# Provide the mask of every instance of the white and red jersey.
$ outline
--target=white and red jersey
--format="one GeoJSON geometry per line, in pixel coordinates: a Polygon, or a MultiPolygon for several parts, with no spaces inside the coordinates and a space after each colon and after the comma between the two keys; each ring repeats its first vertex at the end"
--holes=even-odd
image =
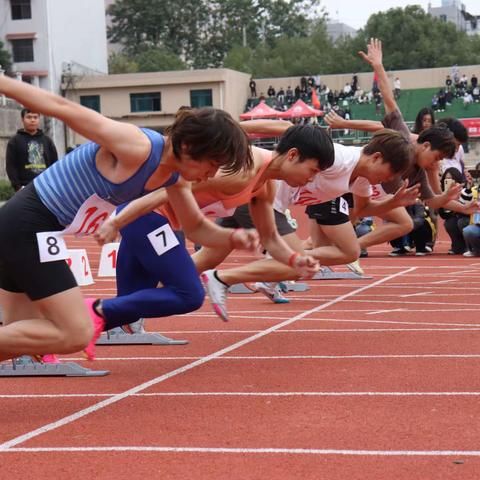
{"type": "Polygon", "coordinates": [[[350,183],[352,173],[360,158],[363,147],[351,147],[338,144],[334,144],[335,154],[334,164],[329,168],[318,173],[315,177],[313,181],[302,187],[292,187],[283,181],[277,181],[277,191],[274,203],[274,209],[282,213],[292,205],[313,205],[323,203],[336,198],[346,193],[350,192],[363,197],[370,197],[372,194],[371,186],[367,178],[359,177],[350,183]]]}

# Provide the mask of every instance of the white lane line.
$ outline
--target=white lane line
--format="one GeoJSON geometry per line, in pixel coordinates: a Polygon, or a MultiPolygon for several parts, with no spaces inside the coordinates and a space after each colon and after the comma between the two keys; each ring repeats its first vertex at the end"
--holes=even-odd
{"type": "MultiPolygon", "coordinates": [[[[471,392],[467,391],[455,392],[394,392],[358,391],[356,392],[163,392],[141,393],[133,394],[132,397],[233,397],[475,397],[480,396],[480,392],[471,392]]],[[[0,398],[9,399],[37,399],[52,398],[59,399],[64,398],[68,399],[72,398],[95,397],[110,397],[116,395],[115,393],[105,394],[94,394],[33,394],[1,395],[0,398]]]]}
{"type": "Polygon", "coordinates": [[[407,309],[399,308],[395,309],[383,310],[370,311],[366,314],[368,315],[372,315],[386,313],[397,312],[408,311],[407,309]]]}
{"type": "Polygon", "coordinates": [[[400,295],[401,298],[405,298],[417,296],[428,295],[435,293],[432,291],[428,291],[426,292],[419,292],[411,294],[406,294],[400,295]]]}
{"type": "Polygon", "coordinates": [[[457,279],[452,279],[448,280],[440,280],[442,281],[430,282],[433,284],[444,284],[453,282],[457,282],[459,280],[457,279]]]}
{"type": "Polygon", "coordinates": [[[0,444],[0,451],[4,451],[16,445],[20,444],[40,435],[63,426],[126,398],[132,395],[180,374],[202,365],[225,354],[244,346],[277,330],[293,323],[309,315],[325,309],[350,297],[400,276],[415,270],[415,266],[394,274],[390,275],[371,284],[354,290],[335,299],[299,314],[281,323],[240,341],[198,360],[150,380],[119,394],[51,423],[50,423],[0,444]]]}
{"type": "Polygon", "coordinates": [[[479,327],[480,325],[477,323],[468,323],[426,322],[398,321],[384,320],[350,319],[337,319],[313,318],[310,318],[302,320],[306,322],[311,322],[352,323],[371,323],[378,324],[411,325],[419,326],[420,325],[437,326],[441,326],[445,327],[449,326],[468,327],[479,327]]]}
{"type": "MultiPolygon", "coordinates": [[[[435,358],[444,359],[476,359],[480,358],[480,354],[384,354],[382,355],[287,355],[265,356],[224,356],[216,358],[215,360],[275,360],[298,359],[413,359],[431,359],[435,358]]],[[[152,356],[148,357],[104,357],[96,358],[97,361],[174,361],[197,360],[203,357],[195,356],[168,357],[160,356],[152,356]]],[[[83,360],[80,358],[69,358],[70,361],[83,360]]]]}
{"type": "Polygon", "coordinates": [[[78,447],[12,448],[8,450],[0,450],[0,453],[39,453],[44,452],[48,453],[61,452],[108,452],[115,451],[124,452],[128,451],[141,452],[186,453],[258,454],[323,455],[354,456],[426,456],[430,457],[435,456],[451,456],[474,457],[480,456],[480,451],[472,450],[346,450],[324,449],[288,448],[228,448],[220,447],[216,448],[200,447],[158,447],[152,446],[148,447],[140,446],[107,446],[103,447],[78,447]]]}
{"type": "MultiPolygon", "coordinates": [[[[480,330],[480,325],[474,325],[470,326],[466,325],[459,325],[463,328],[379,328],[330,328],[290,329],[284,329],[276,331],[275,333],[298,333],[321,332],[325,333],[348,332],[400,332],[431,331],[473,331],[480,330]]],[[[198,335],[221,334],[248,334],[261,332],[261,330],[208,330],[190,331],[186,330],[184,331],[175,331],[161,332],[164,334],[198,335]]],[[[279,319],[272,316],[272,320],[279,319]]]]}

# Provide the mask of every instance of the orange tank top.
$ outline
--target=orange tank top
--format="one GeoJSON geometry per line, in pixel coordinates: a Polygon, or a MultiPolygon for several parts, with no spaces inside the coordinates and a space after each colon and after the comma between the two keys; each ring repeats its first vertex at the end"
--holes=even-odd
{"type": "MultiPolygon", "coordinates": [[[[242,191],[229,195],[216,191],[202,191],[194,194],[197,202],[204,215],[211,217],[220,218],[231,216],[237,207],[247,203],[263,188],[264,183],[255,189],[259,180],[271,162],[273,152],[262,149],[262,153],[263,163],[255,175],[249,182],[242,191]]],[[[180,225],[173,209],[168,202],[156,210],[160,214],[167,217],[173,229],[179,229],[180,225]]]]}

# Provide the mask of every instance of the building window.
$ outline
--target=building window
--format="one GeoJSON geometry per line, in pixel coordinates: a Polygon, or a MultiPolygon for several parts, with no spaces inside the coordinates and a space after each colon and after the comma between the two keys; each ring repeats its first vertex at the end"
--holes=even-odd
{"type": "Polygon", "coordinates": [[[10,40],[12,44],[13,58],[13,63],[24,62],[33,62],[34,60],[33,43],[33,39],[20,39],[16,40],[10,40]]]}
{"type": "Polygon", "coordinates": [[[30,19],[32,18],[31,13],[31,0],[10,0],[12,20],[30,19]]]}
{"type": "Polygon", "coordinates": [[[192,108],[196,108],[209,107],[213,105],[212,100],[212,89],[205,89],[203,90],[190,90],[190,102],[192,108]]]}
{"type": "Polygon", "coordinates": [[[440,20],[444,22],[447,22],[447,16],[443,14],[439,16],[440,20]]]}
{"type": "Polygon", "coordinates": [[[80,101],[81,105],[91,109],[100,113],[100,96],[98,95],[88,95],[84,96],[80,96],[80,101]]]}
{"type": "Polygon", "coordinates": [[[150,92],[148,93],[130,94],[130,98],[131,112],[140,112],[157,111],[161,111],[161,92],[150,92]]]}

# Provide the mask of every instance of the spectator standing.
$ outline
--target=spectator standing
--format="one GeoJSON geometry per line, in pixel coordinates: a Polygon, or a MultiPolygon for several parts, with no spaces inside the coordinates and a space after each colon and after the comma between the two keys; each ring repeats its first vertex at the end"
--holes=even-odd
{"type": "Polygon", "coordinates": [[[452,80],[450,76],[451,75],[447,75],[445,83],[446,87],[449,88],[452,86],[452,80]]]}
{"type": "Polygon", "coordinates": [[[461,86],[466,89],[468,85],[468,80],[466,75],[464,74],[463,74],[460,81],[461,86]]]}
{"type": "Polygon", "coordinates": [[[58,159],[57,151],[53,142],[39,127],[40,123],[40,115],[25,108],[21,110],[21,116],[23,128],[18,130],[16,134],[10,139],[7,145],[6,156],[6,171],[11,184],[16,192],[31,182],[37,176],[41,173],[58,159]]]}
{"type": "Polygon", "coordinates": [[[254,98],[257,96],[256,86],[256,82],[251,77],[249,85],[250,91],[250,95],[253,99],[254,98]]]}
{"type": "Polygon", "coordinates": [[[399,78],[400,77],[396,77],[394,81],[394,95],[397,100],[400,96],[401,92],[401,82],[399,78]]]}
{"type": "Polygon", "coordinates": [[[276,93],[274,87],[271,85],[270,85],[267,91],[268,98],[269,97],[275,97],[276,95],[276,93]]]}
{"type": "Polygon", "coordinates": [[[291,90],[291,86],[288,86],[286,92],[286,102],[289,104],[293,103],[294,94],[292,88],[291,90]]]}
{"type": "Polygon", "coordinates": [[[471,83],[472,89],[475,89],[476,88],[478,84],[478,80],[475,74],[473,74],[471,78],[471,83]]]}
{"type": "Polygon", "coordinates": [[[283,88],[284,87],[280,87],[279,91],[277,93],[277,99],[282,105],[285,101],[285,92],[283,88]]]}

